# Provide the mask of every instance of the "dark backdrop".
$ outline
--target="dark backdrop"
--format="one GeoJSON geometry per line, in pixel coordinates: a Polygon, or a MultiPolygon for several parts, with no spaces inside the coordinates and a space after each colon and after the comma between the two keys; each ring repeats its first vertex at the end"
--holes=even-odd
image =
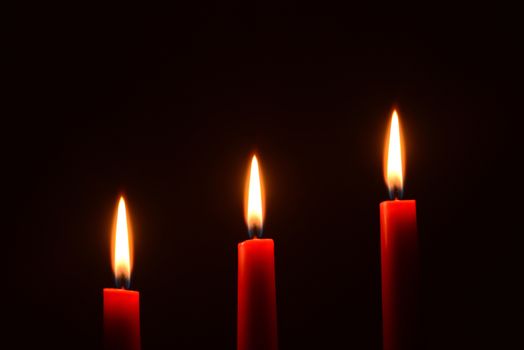
{"type": "Polygon", "coordinates": [[[49,4],[18,12],[10,28],[8,99],[14,106],[2,128],[5,183],[9,230],[3,231],[4,273],[2,288],[9,293],[3,304],[8,337],[17,347],[100,349],[102,329],[102,288],[114,286],[110,261],[110,226],[118,194],[125,192],[135,233],[135,264],[131,286],[140,291],[143,349],[235,349],[236,328],[236,244],[247,237],[242,206],[245,172],[251,153],[258,152],[267,187],[265,235],[275,240],[279,331],[281,349],[381,349],[379,203],[388,197],[382,176],[382,150],[391,107],[398,107],[406,139],[407,157],[405,197],[417,199],[423,262],[423,336],[426,349],[463,348],[489,344],[499,349],[512,343],[520,326],[514,318],[523,310],[514,297],[521,277],[510,201],[522,184],[512,179],[519,157],[509,131],[518,129],[517,117],[523,114],[510,103],[518,100],[519,22],[495,10],[443,8],[373,12],[368,18],[349,5],[336,8],[300,5],[243,7],[195,4],[165,9],[54,6],[49,4]]]}

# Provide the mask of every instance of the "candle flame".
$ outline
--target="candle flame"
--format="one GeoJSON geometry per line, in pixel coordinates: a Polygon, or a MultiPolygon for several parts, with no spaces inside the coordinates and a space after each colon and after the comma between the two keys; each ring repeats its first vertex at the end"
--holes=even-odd
{"type": "Polygon", "coordinates": [[[247,186],[245,202],[245,218],[248,229],[249,235],[251,238],[255,234],[259,237],[261,237],[263,228],[264,205],[263,198],[263,189],[257,157],[255,154],[252,158],[250,170],[249,172],[247,186]]]}
{"type": "Polygon", "coordinates": [[[123,197],[120,197],[115,221],[113,239],[113,270],[117,287],[129,288],[131,273],[131,244],[129,224],[127,217],[126,205],[123,197]]]}
{"type": "Polygon", "coordinates": [[[386,144],[385,159],[385,178],[389,193],[391,198],[401,198],[403,193],[404,153],[402,138],[400,128],[398,115],[396,110],[394,110],[392,115],[389,133],[386,144]]]}

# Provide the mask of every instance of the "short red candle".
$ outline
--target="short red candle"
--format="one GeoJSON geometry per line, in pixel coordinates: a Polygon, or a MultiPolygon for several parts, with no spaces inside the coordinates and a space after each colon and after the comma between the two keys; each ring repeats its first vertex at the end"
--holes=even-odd
{"type": "Polygon", "coordinates": [[[418,327],[419,295],[419,254],[415,200],[398,200],[403,191],[403,178],[404,168],[401,135],[397,112],[395,110],[392,117],[385,160],[385,179],[391,196],[394,200],[382,202],[380,206],[381,248],[382,305],[383,329],[383,350],[416,350],[420,348],[418,327]]]}
{"type": "Polygon", "coordinates": [[[277,321],[275,275],[274,250],[274,243],[272,239],[261,239],[264,209],[262,183],[256,156],[253,156],[247,184],[246,197],[246,221],[250,235],[255,237],[238,244],[238,288],[237,333],[237,350],[276,350],[278,341],[277,336],[277,321]]]}
{"type": "Polygon", "coordinates": [[[381,240],[382,297],[383,329],[384,350],[413,350],[418,349],[417,343],[418,335],[418,322],[417,315],[418,311],[419,261],[418,238],[416,220],[416,200],[395,200],[382,202],[380,206],[381,240]]]}
{"type": "Polygon", "coordinates": [[[272,239],[261,239],[255,238],[239,243],[238,248],[238,327],[237,350],[270,350],[277,349],[277,325],[274,256],[274,243],[272,239]]]}
{"type": "Polygon", "coordinates": [[[140,350],[140,331],[139,308],[139,292],[120,289],[103,289],[104,306],[104,342],[106,350],[140,350]]]}
{"type": "Polygon", "coordinates": [[[103,289],[104,341],[104,348],[107,350],[140,350],[141,346],[140,335],[139,298],[139,292],[127,290],[123,288],[129,286],[131,274],[131,248],[130,231],[125,202],[123,197],[121,197],[118,204],[114,228],[112,256],[114,273],[117,286],[121,289],[103,289]]]}

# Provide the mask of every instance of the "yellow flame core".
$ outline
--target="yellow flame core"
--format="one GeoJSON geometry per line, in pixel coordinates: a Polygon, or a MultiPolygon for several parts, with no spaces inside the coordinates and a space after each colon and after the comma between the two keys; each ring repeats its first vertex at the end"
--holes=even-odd
{"type": "Polygon", "coordinates": [[[398,114],[395,109],[392,116],[389,135],[388,146],[387,150],[386,181],[390,193],[397,191],[401,194],[403,187],[403,153],[400,130],[398,114]]]}
{"type": "Polygon", "coordinates": [[[262,230],[263,222],[263,198],[261,179],[257,158],[255,154],[252,159],[249,175],[246,217],[246,223],[249,230],[262,230]]]}
{"type": "Polygon", "coordinates": [[[116,222],[114,244],[114,269],[115,277],[117,280],[122,278],[129,282],[131,274],[130,243],[126,207],[126,205],[123,197],[122,196],[119,201],[116,222]]]}

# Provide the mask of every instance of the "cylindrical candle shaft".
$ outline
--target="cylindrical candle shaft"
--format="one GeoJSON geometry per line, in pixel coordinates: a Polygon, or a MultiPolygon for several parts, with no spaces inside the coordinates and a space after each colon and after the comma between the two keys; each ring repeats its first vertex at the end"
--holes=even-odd
{"type": "Polygon", "coordinates": [[[419,350],[419,304],[419,253],[416,217],[416,202],[412,200],[395,200],[382,202],[380,206],[381,240],[382,303],[383,321],[383,350],[419,350]]]}
{"type": "Polygon", "coordinates": [[[140,350],[140,331],[139,308],[139,292],[120,289],[103,289],[103,295],[104,299],[103,303],[104,317],[104,345],[106,350],[140,350]]]}
{"type": "Polygon", "coordinates": [[[272,239],[262,239],[254,238],[238,244],[238,287],[237,350],[277,350],[277,322],[274,253],[274,243],[272,239]]]}

